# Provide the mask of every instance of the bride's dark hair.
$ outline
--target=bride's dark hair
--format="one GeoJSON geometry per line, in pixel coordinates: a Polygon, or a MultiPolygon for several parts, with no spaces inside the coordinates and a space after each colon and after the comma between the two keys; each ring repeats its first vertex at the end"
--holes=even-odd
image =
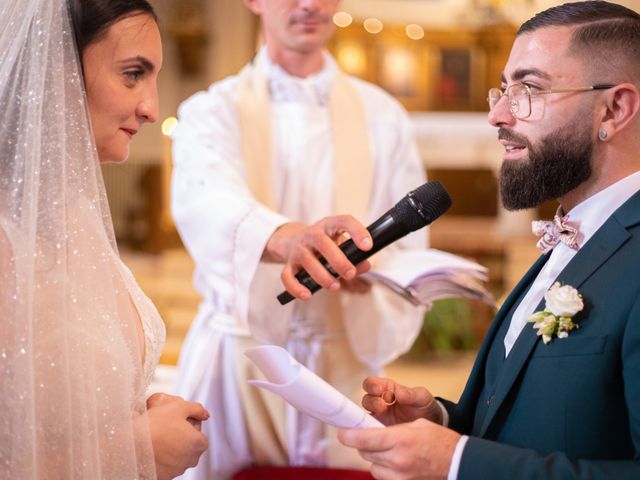
{"type": "Polygon", "coordinates": [[[81,56],[87,45],[98,40],[112,24],[125,17],[140,14],[149,14],[157,23],[158,19],[153,8],[147,0],[69,0],[70,12],[78,51],[81,56]]]}

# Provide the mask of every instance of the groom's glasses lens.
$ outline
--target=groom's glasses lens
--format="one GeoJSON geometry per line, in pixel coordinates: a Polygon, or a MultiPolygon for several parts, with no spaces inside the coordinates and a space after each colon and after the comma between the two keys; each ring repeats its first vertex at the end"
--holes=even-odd
{"type": "Polygon", "coordinates": [[[494,108],[503,96],[506,96],[511,114],[518,119],[526,119],[531,113],[530,90],[525,84],[513,84],[504,91],[498,88],[492,88],[489,90],[487,99],[491,111],[494,108]]]}

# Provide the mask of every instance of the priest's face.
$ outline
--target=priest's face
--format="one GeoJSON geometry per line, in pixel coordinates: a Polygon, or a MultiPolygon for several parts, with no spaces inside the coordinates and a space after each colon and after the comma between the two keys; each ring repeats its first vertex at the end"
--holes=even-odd
{"type": "Polygon", "coordinates": [[[252,11],[261,16],[266,40],[272,47],[294,51],[298,53],[313,53],[323,49],[330,38],[334,30],[333,16],[338,8],[339,0],[245,0],[245,2],[252,11]]]}
{"type": "Polygon", "coordinates": [[[502,202],[506,209],[513,210],[535,207],[550,199],[561,199],[590,180],[592,176],[594,146],[596,141],[595,106],[594,100],[599,93],[594,91],[562,92],[535,95],[540,91],[558,89],[570,89],[590,85],[582,62],[567,52],[572,30],[567,27],[548,27],[517,36],[503,75],[502,90],[514,84],[523,84],[528,86],[532,94],[523,98],[502,96],[489,112],[489,122],[498,128],[499,141],[505,147],[499,180],[502,202]],[[511,110],[513,103],[519,104],[519,109],[511,110]]]}

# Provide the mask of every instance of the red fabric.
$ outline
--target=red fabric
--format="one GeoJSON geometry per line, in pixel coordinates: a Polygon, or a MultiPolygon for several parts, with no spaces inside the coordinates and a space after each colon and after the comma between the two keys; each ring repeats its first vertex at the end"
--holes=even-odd
{"type": "Polygon", "coordinates": [[[312,467],[286,467],[265,466],[252,468],[236,473],[231,480],[374,480],[369,471],[364,471],[324,468],[312,467]]]}

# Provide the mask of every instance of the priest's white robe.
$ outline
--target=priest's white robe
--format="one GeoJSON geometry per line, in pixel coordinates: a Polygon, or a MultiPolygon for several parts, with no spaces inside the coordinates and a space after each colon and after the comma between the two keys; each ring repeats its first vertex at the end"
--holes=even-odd
{"type": "MultiPolygon", "coordinates": [[[[204,298],[180,354],[177,394],[205,405],[213,417],[203,424],[211,446],[185,478],[212,479],[227,478],[234,472],[253,463],[270,464],[325,465],[356,468],[364,466],[353,450],[340,446],[333,430],[295,412],[276,396],[246,384],[246,379],[257,375],[242,354],[246,347],[262,343],[283,345],[301,362],[360,404],[362,381],[367,374],[380,374],[383,366],[410,348],[422,324],[423,310],[415,307],[378,285],[365,295],[320,291],[308,302],[295,301],[282,307],[275,298],[283,289],[279,276],[282,266],[259,261],[267,241],[277,227],[292,220],[309,224],[334,213],[333,206],[335,179],[328,98],[338,70],[334,60],[327,54],[323,70],[305,79],[291,77],[269,61],[264,50],[255,58],[265,69],[271,99],[272,159],[272,189],[277,209],[273,210],[258,202],[248,189],[236,106],[238,77],[232,76],[191,97],[179,108],[179,123],[173,134],[172,210],[180,235],[197,265],[193,283],[204,298]]],[[[410,120],[401,105],[378,87],[348,76],[364,107],[373,164],[373,180],[367,218],[359,218],[366,226],[380,216],[412,189],[425,182],[424,168],[414,141],[410,120]]],[[[395,242],[377,255],[387,255],[399,248],[427,248],[427,233],[425,228],[395,242]]]]}

